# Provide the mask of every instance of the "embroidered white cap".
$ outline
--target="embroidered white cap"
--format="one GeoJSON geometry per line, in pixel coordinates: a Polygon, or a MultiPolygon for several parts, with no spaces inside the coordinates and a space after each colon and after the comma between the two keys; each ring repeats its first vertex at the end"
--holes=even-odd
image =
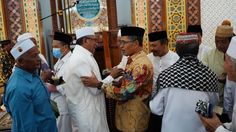
{"type": "Polygon", "coordinates": [[[16,59],[17,59],[23,54],[35,46],[35,44],[29,39],[28,39],[21,41],[17,42],[11,50],[10,52],[16,61],[16,59]]]}
{"type": "Polygon", "coordinates": [[[25,40],[30,38],[34,38],[33,34],[28,32],[27,32],[23,34],[18,36],[17,41],[17,42],[25,40]]]}
{"type": "Polygon", "coordinates": [[[236,59],[236,36],[232,37],[231,41],[227,50],[226,54],[235,59],[236,59]]]}
{"type": "Polygon", "coordinates": [[[83,28],[76,30],[76,39],[82,38],[82,37],[86,36],[95,35],[95,33],[93,29],[94,28],[88,27],[83,27],[83,28]]]}

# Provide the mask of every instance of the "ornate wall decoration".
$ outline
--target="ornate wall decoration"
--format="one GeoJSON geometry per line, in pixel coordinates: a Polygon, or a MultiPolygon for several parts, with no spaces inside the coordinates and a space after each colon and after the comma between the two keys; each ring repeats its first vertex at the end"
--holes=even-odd
{"type": "Polygon", "coordinates": [[[149,7],[149,11],[148,9],[149,15],[149,32],[153,32],[163,30],[166,28],[164,27],[165,25],[163,21],[164,5],[163,3],[165,2],[162,0],[150,0],[149,7]]]}
{"type": "MultiPolygon", "coordinates": [[[[40,47],[41,43],[40,37],[39,24],[38,14],[37,7],[37,0],[23,0],[23,7],[24,11],[25,29],[26,32],[30,32],[35,36],[37,43],[39,46],[40,47]]],[[[40,48],[38,48],[40,49],[42,48],[40,48]]]]}
{"type": "Polygon", "coordinates": [[[186,3],[187,1],[186,7],[187,5],[187,21],[188,25],[200,25],[201,23],[200,18],[201,20],[200,16],[201,18],[200,4],[200,0],[187,0],[186,3]]]}
{"type": "Polygon", "coordinates": [[[234,0],[229,0],[225,1],[219,0],[201,0],[201,23],[203,31],[203,44],[205,44],[211,47],[215,47],[215,40],[214,42],[215,37],[215,33],[217,26],[221,24],[224,19],[227,19],[231,21],[231,24],[234,28],[234,33],[236,30],[236,13],[235,15],[236,9],[236,1],[234,0]]]}
{"type": "Polygon", "coordinates": [[[2,1],[0,1],[0,40],[2,40],[6,39],[5,28],[4,18],[3,9],[4,8],[2,4],[2,1]]]}
{"type": "MultiPolygon", "coordinates": [[[[70,29],[69,32],[74,33],[75,30],[82,27],[88,26],[92,26],[97,31],[108,30],[108,22],[107,7],[106,0],[98,0],[100,4],[100,10],[99,14],[96,18],[96,19],[87,20],[80,17],[77,11],[76,7],[71,8],[70,10],[65,13],[70,16],[68,18],[67,16],[67,21],[70,22],[70,25],[67,24],[67,27],[70,29]]],[[[75,1],[76,0],[69,0],[69,5],[73,5],[75,1]]],[[[67,3],[66,5],[65,3],[65,7],[68,7],[67,3]]]]}
{"type": "Polygon", "coordinates": [[[9,38],[11,38],[13,42],[14,43],[15,43],[18,36],[19,35],[20,35],[23,30],[22,22],[21,9],[20,4],[21,6],[20,0],[5,0],[6,12],[7,26],[8,34],[9,38]]]}
{"type": "Polygon", "coordinates": [[[132,0],[132,14],[135,14],[135,19],[134,17],[132,21],[133,25],[139,26],[137,27],[141,27],[145,29],[145,34],[143,40],[143,47],[144,51],[148,53],[149,51],[148,34],[149,30],[148,32],[148,8],[147,3],[149,0],[145,1],[147,0],[132,0]]]}
{"type": "Polygon", "coordinates": [[[169,49],[171,50],[175,50],[175,48],[176,34],[181,32],[185,32],[186,30],[186,6],[185,0],[166,0],[166,7],[167,25],[167,32],[169,40],[169,49]]]}

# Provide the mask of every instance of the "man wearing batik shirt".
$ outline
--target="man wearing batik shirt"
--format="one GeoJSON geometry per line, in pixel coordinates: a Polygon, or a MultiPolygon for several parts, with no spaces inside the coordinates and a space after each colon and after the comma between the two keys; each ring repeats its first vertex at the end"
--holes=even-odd
{"type": "Polygon", "coordinates": [[[176,40],[176,51],[180,58],[177,62],[170,67],[165,70],[160,74],[157,82],[157,86],[159,90],[157,94],[150,102],[150,108],[153,113],[157,115],[163,115],[162,123],[162,127],[161,131],[166,132],[204,132],[206,131],[199,118],[195,111],[196,103],[200,100],[211,103],[212,105],[216,105],[218,100],[218,91],[217,87],[218,85],[217,76],[210,69],[197,59],[198,50],[199,46],[197,34],[178,34],[176,40]]]}
{"type": "Polygon", "coordinates": [[[4,90],[4,86],[10,76],[12,72],[12,69],[15,63],[15,61],[11,54],[10,55],[10,51],[13,45],[10,40],[2,40],[4,41],[0,41],[0,95],[2,95],[4,90]]]}
{"type": "Polygon", "coordinates": [[[106,96],[117,100],[115,120],[118,130],[127,132],[130,131],[144,131],[147,129],[148,125],[150,111],[147,105],[147,101],[151,94],[153,82],[153,68],[152,64],[146,55],[142,50],[142,45],[143,37],[145,30],[141,28],[137,27],[122,27],[121,30],[120,47],[122,51],[125,56],[129,56],[127,63],[124,70],[116,68],[113,68],[110,75],[115,79],[121,72],[123,77],[121,78],[119,82],[106,84],[98,81],[93,77],[83,77],[82,80],[85,85],[90,86],[97,86],[98,89],[102,89],[106,94],[106,96]]]}

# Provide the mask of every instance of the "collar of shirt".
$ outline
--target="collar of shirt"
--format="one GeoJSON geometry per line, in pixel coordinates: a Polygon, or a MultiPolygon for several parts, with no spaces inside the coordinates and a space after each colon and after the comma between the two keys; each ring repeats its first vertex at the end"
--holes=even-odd
{"type": "Polygon", "coordinates": [[[24,70],[16,66],[15,69],[14,73],[15,72],[17,74],[18,74],[23,77],[27,80],[31,82],[32,82],[32,81],[34,77],[39,76],[35,73],[31,73],[24,70]]]}
{"type": "Polygon", "coordinates": [[[171,51],[169,50],[165,55],[160,57],[158,56],[154,56],[152,52],[153,57],[159,60],[164,59],[168,59],[168,58],[170,55],[171,51]]]}
{"type": "Polygon", "coordinates": [[[59,62],[59,61],[63,62],[63,63],[67,61],[67,59],[71,56],[71,52],[70,50],[67,54],[57,61],[59,62]]]}
{"type": "Polygon", "coordinates": [[[73,53],[81,52],[85,52],[83,53],[90,55],[88,56],[93,56],[93,54],[89,51],[83,47],[79,45],[76,45],[75,50],[73,53]]]}
{"type": "Polygon", "coordinates": [[[132,61],[139,57],[141,55],[145,54],[144,51],[140,50],[142,51],[140,51],[129,57],[128,58],[128,59],[132,59],[132,61]]]}

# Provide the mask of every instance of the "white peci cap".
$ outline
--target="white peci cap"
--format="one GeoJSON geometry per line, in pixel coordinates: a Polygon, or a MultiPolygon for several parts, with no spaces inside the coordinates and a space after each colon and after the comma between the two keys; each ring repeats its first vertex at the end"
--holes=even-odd
{"type": "Polygon", "coordinates": [[[76,30],[76,39],[82,38],[82,37],[86,36],[95,35],[95,33],[93,29],[94,28],[88,27],[83,27],[83,28],[76,30]]]}
{"type": "Polygon", "coordinates": [[[11,50],[10,52],[16,61],[16,59],[17,59],[23,54],[35,46],[37,46],[29,39],[28,39],[21,41],[17,42],[11,50]]]}
{"type": "Polygon", "coordinates": [[[30,38],[34,38],[33,34],[28,32],[27,32],[23,34],[18,36],[17,41],[17,42],[25,40],[30,38]]]}

